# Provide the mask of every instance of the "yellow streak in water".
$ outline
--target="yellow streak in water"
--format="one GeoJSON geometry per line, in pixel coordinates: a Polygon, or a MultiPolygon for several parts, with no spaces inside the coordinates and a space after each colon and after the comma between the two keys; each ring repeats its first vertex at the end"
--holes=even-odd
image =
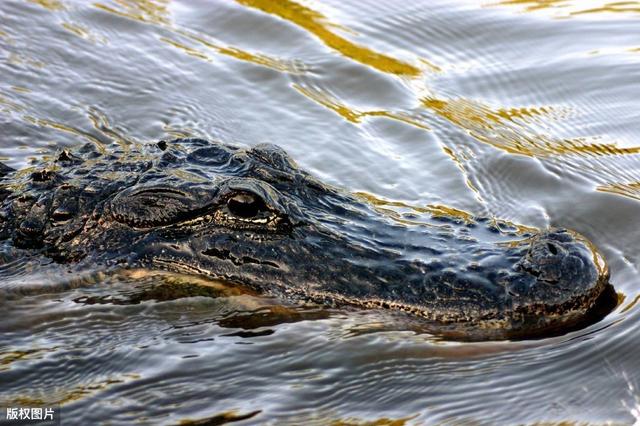
{"type": "Polygon", "coordinates": [[[21,86],[11,86],[11,89],[16,92],[21,93],[31,93],[32,91],[31,89],[21,86]]]}
{"type": "Polygon", "coordinates": [[[336,99],[318,90],[313,90],[294,84],[293,86],[298,92],[319,104],[335,112],[348,121],[354,123],[360,123],[363,117],[384,117],[414,126],[424,130],[431,130],[427,125],[416,120],[407,115],[384,110],[378,110],[360,111],[350,107],[340,102],[336,99]]]}
{"type": "Polygon", "coordinates": [[[5,107],[1,109],[0,110],[2,112],[20,112],[24,111],[24,107],[18,104],[13,102],[5,97],[1,94],[0,95],[0,105],[5,107]]]}
{"type": "Polygon", "coordinates": [[[292,73],[299,73],[300,70],[297,69],[293,66],[281,60],[275,59],[263,54],[255,54],[230,46],[221,46],[208,41],[202,37],[187,33],[183,31],[176,30],[176,32],[201,44],[210,49],[217,51],[217,53],[235,58],[247,62],[249,62],[264,66],[278,71],[292,73]]]}
{"type": "MultiPolygon", "coordinates": [[[[156,25],[201,44],[206,47],[215,51],[219,54],[270,68],[282,72],[297,73],[301,71],[286,62],[261,54],[254,54],[235,47],[218,45],[208,41],[203,37],[176,28],[172,25],[170,13],[167,7],[169,1],[165,0],[152,1],[148,0],[143,1],[123,0],[116,1],[123,10],[119,10],[100,3],[95,3],[94,6],[106,12],[144,23],[156,25]]],[[[161,41],[179,49],[189,55],[208,62],[213,60],[207,54],[184,44],[176,40],[161,36],[161,41]]]]}
{"type": "Polygon", "coordinates": [[[120,145],[125,153],[129,153],[129,146],[137,144],[128,137],[122,135],[114,129],[106,115],[105,115],[94,107],[88,107],[88,117],[95,129],[104,135],[110,138],[120,145]]]}
{"type": "Polygon", "coordinates": [[[65,8],[64,7],[63,3],[59,0],[28,0],[32,3],[34,3],[39,5],[51,11],[63,10],[65,8]]]}
{"type": "Polygon", "coordinates": [[[416,212],[430,214],[437,217],[439,216],[454,217],[470,223],[473,219],[473,215],[468,212],[451,207],[437,204],[423,206],[415,206],[399,201],[386,200],[366,192],[355,192],[354,195],[365,200],[374,206],[379,207],[394,207],[410,209],[416,212]]]}
{"type": "Polygon", "coordinates": [[[304,29],[317,37],[327,46],[356,61],[369,66],[385,73],[414,77],[419,76],[422,72],[418,67],[360,45],[354,43],[332,31],[331,27],[339,27],[329,22],[325,16],[318,12],[291,0],[235,0],[240,4],[257,9],[290,22],[304,29]]]}
{"type": "Polygon", "coordinates": [[[605,192],[624,196],[635,199],[640,200],[640,182],[632,182],[630,183],[614,183],[603,185],[598,186],[597,190],[601,192],[605,192]]]}
{"type": "Polygon", "coordinates": [[[335,420],[330,423],[329,422],[330,426],[404,426],[410,421],[416,418],[419,414],[415,415],[397,419],[388,418],[384,417],[371,421],[365,421],[355,418],[350,418],[335,420]]]}
{"type": "Polygon", "coordinates": [[[624,1],[604,3],[600,0],[505,0],[490,4],[490,6],[524,6],[523,10],[526,12],[532,12],[546,10],[558,12],[562,11],[567,16],[572,16],[590,14],[613,13],[640,13],[640,2],[636,1],[624,1]]]}
{"type": "Polygon", "coordinates": [[[227,293],[227,295],[240,295],[247,294],[247,291],[242,291],[237,287],[220,280],[198,276],[162,271],[153,271],[146,269],[131,269],[117,272],[126,279],[135,280],[141,280],[149,278],[156,278],[162,280],[162,284],[185,285],[189,284],[213,288],[227,293]]]}
{"type": "Polygon", "coordinates": [[[76,35],[84,39],[88,39],[89,37],[87,30],[77,25],[65,22],[66,23],[62,23],[63,28],[67,29],[67,30],[76,35]]]}
{"type": "Polygon", "coordinates": [[[9,54],[7,63],[15,65],[25,65],[31,67],[42,69],[47,65],[45,63],[36,59],[33,59],[23,54],[13,52],[9,54]]]}
{"type": "Polygon", "coordinates": [[[550,107],[495,109],[476,101],[461,98],[448,100],[426,97],[421,100],[424,106],[452,123],[465,130],[475,139],[510,153],[538,157],[553,155],[565,155],[576,154],[601,156],[606,155],[624,155],[640,153],[640,147],[621,148],[613,144],[605,144],[589,143],[582,139],[570,139],[556,140],[541,134],[535,134],[527,127],[528,121],[543,116],[548,116],[554,111],[550,107]]]}
{"type": "MultiPolygon", "coordinates": [[[[640,300],[640,295],[638,295],[628,304],[623,308],[621,309],[620,313],[625,313],[632,309],[640,300]]],[[[619,303],[618,303],[619,305],[621,304],[619,303]]]]}
{"type": "Polygon", "coordinates": [[[35,125],[42,127],[46,127],[61,131],[82,137],[93,143],[99,151],[100,153],[105,154],[106,152],[105,148],[102,142],[92,135],[88,133],[67,125],[53,121],[48,119],[38,118],[30,116],[24,116],[23,119],[35,125]]]}
{"type": "Polygon", "coordinates": [[[61,24],[64,29],[77,36],[85,40],[92,42],[97,42],[106,43],[106,39],[102,37],[98,37],[94,35],[87,29],[79,25],[67,22],[61,24]]]}
{"type": "Polygon", "coordinates": [[[577,11],[572,13],[572,15],[590,14],[605,13],[640,13],[640,3],[633,1],[629,1],[625,2],[621,2],[609,3],[599,7],[577,11]]]}
{"type": "Polygon", "coordinates": [[[118,10],[100,3],[94,3],[94,6],[107,12],[131,19],[143,22],[149,22],[157,24],[170,24],[170,15],[167,7],[169,0],[115,0],[115,3],[124,8],[124,11],[118,10]]]}
{"type": "Polygon", "coordinates": [[[494,5],[525,5],[524,11],[531,12],[538,10],[565,6],[568,0],[502,0],[494,5]]]}
{"type": "Polygon", "coordinates": [[[611,423],[599,423],[601,424],[581,422],[570,420],[565,420],[563,421],[552,421],[536,422],[523,425],[524,426],[605,426],[611,423]]]}
{"type": "Polygon", "coordinates": [[[39,398],[28,396],[20,396],[10,400],[11,405],[33,406],[44,405],[62,405],[88,397],[106,389],[112,385],[124,383],[130,380],[140,379],[140,375],[135,374],[127,374],[123,375],[122,379],[112,379],[108,378],[99,382],[91,382],[85,385],[78,385],[70,389],[56,390],[39,398]]]}
{"type": "MultiPolygon", "coordinates": [[[[21,113],[21,119],[36,126],[45,127],[82,137],[95,145],[98,150],[102,153],[106,152],[104,145],[98,138],[87,132],[68,125],[51,120],[37,117],[28,114],[25,107],[9,100],[0,91],[0,112],[5,113],[15,112],[16,113],[21,113]]],[[[93,107],[89,107],[88,112],[88,117],[96,130],[119,144],[126,154],[129,150],[129,146],[136,142],[119,134],[111,125],[105,115],[93,107]]],[[[18,92],[25,93],[30,92],[30,89],[13,85],[12,89],[18,92]]]]}
{"type": "Polygon", "coordinates": [[[54,352],[59,347],[54,347],[50,348],[40,348],[24,350],[18,350],[12,351],[0,352],[0,371],[9,370],[14,363],[22,361],[29,361],[43,358],[45,354],[50,352],[54,352]]]}
{"type": "Polygon", "coordinates": [[[464,165],[464,163],[452,149],[444,145],[442,148],[445,154],[449,156],[463,174],[465,177],[465,182],[468,188],[472,190],[475,195],[477,200],[482,203],[485,202],[480,192],[470,179],[467,171],[464,165]]]}
{"type": "Polygon", "coordinates": [[[183,127],[177,128],[173,127],[171,124],[165,123],[163,126],[163,131],[167,134],[172,136],[175,138],[186,138],[195,136],[194,130],[190,128],[181,128],[183,127]]]}
{"type": "Polygon", "coordinates": [[[160,37],[160,41],[164,42],[168,44],[181,50],[187,54],[194,57],[210,62],[212,60],[207,55],[197,50],[187,46],[177,41],[164,37],[160,37]]]}

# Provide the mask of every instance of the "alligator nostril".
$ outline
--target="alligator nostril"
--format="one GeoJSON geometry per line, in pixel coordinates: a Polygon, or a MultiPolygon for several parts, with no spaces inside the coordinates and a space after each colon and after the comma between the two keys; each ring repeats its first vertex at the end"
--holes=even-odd
{"type": "Polygon", "coordinates": [[[551,243],[547,243],[547,247],[551,254],[556,255],[558,254],[558,250],[556,246],[555,245],[551,243]]]}
{"type": "Polygon", "coordinates": [[[19,226],[19,231],[23,234],[31,237],[36,236],[42,231],[43,225],[42,221],[36,219],[30,218],[26,218],[19,226]]]}

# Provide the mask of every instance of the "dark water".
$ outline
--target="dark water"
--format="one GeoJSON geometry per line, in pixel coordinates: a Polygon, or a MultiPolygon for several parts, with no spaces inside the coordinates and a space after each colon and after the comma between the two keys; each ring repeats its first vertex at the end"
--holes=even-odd
{"type": "Polygon", "coordinates": [[[3,287],[37,290],[0,303],[0,405],[61,405],[64,424],[167,424],[210,418],[213,425],[237,419],[238,424],[621,424],[640,425],[640,314],[638,309],[640,249],[640,3],[575,0],[433,1],[150,1],[3,0],[0,4],[0,161],[21,169],[63,147],[74,147],[89,142],[109,150],[110,144],[138,144],[172,136],[198,135],[246,145],[269,140],[282,146],[303,166],[324,180],[376,199],[416,206],[439,205],[537,227],[556,225],[574,229],[591,238],[607,257],[621,304],[607,318],[591,327],[559,337],[533,341],[476,343],[447,342],[429,335],[397,330],[383,313],[323,310],[312,306],[287,306],[277,300],[230,293],[218,284],[194,278],[133,271],[128,275],[78,277],[75,282],[57,283],[55,270],[35,262],[0,266],[3,287]],[[57,291],[37,291],[50,285],[57,291]]]}

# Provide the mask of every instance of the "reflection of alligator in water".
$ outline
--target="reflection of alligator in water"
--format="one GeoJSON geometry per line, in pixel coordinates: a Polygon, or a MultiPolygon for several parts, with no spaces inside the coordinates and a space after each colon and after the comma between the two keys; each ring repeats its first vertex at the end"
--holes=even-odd
{"type": "Polygon", "coordinates": [[[405,311],[454,329],[482,330],[487,336],[514,337],[567,329],[583,321],[608,288],[608,270],[602,258],[588,241],[570,230],[553,229],[531,234],[506,224],[482,218],[467,220],[457,217],[433,216],[418,225],[384,216],[369,203],[323,184],[297,167],[284,151],[271,144],[242,149],[198,139],[182,139],[102,154],[89,145],[72,154],[64,150],[56,159],[32,172],[14,172],[2,165],[0,174],[0,237],[5,247],[4,258],[42,254],[60,263],[73,264],[80,268],[141,267],[207,275],[269,294],[336,305],[347,305],[405,311]]]}

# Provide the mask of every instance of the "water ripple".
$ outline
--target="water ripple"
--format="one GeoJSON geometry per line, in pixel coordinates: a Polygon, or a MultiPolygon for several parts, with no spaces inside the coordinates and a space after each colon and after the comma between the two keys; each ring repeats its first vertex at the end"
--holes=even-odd
{"type": "Polygon", "coordinates": [[[328,183],[343,186],[397,222],[415,224],[441,214],[467,220],[474,215],[495,216],[497,223],[521,229],[551,225],[575,229],[591,238],[607,256],[620,304],[606,319],[585,329],[543,340],[463,343],[446,341],[412,321],[380,312],[296,306],[195,277],[163,276],[137,270],[128,275],[91,272],[75,275],[41,257],[17,262],[5,246],[0,266],[0,404],[60,404],[65,424],[224,424],[478,424],[635,424],[640,404],[637,346],[640,195],[637,2],[549,0],[378,2],[238,0],[234,2],[169,0],[74,2],[63,0],[1,1],[0,6],[0,159],[12,167],[28,169],[62,148],[73,148],[88,142],[107,151],[176,136],[210,137],[242,146],[274,141],[290,152],[297,162],[328,183]]]}

